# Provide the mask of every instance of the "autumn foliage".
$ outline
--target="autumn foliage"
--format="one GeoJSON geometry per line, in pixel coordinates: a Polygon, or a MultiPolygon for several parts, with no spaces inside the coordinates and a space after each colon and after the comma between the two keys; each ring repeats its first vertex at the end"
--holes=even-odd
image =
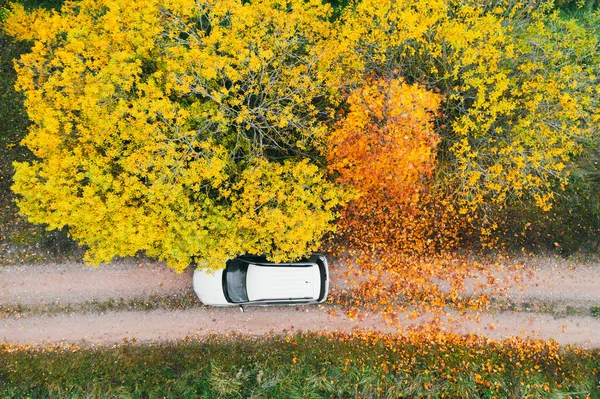
{"type": "MultiPolygon", "coordinates": [[[[403,247],[402,253],[422,253],[426,243],[424,227],[417,225],[436,218],[424,217],[424,204],[431,195],[432,175],[436,165],[437,145],[440,139],[433,127],[433,121],[442,97],[417,85],[408,85],[401,79],[382,79],[368,82],[350,95],[347,101],[349,110],[330,135],[328,157],[329,167],[339,181],[352,187],[358,197],[342,210],[342,215],[338,225],[339,235],[344,237],[341,241],[353,247],[369,247],[373,245],[403,247]]],[[[386,251],[382,246],[380,255],[385,256],[386,251]]]]}
{"type": "Polygon", "coordinates": [[[455,257],[450,251],[477,237],[485,246],[493,243],[502,209],[517,202],[523,207],[534,206],[541,212],[548,211],[569,181],[569,162],[583,154],[583,148],[598,136],[598,94],[594,81],[598,71],[597,39],[576,22],[562,20],[549,12],[548,5],[512,1],[494,2],[416,1],[386,2],[365,0],[351,4],[338,22],[337,37],[341,44],[332,51],[332,67],[347,71],[345,84],[354,89],[348,98],[349,111],[330,136],[329,161],[339,180],[352,186],[363,195],[343,209],[337,230],[347,249],[350,281],[356,286],[356,303],[382,306],[391,318],[400,306],[425,310],[451,305],[471,309],[485,306],[487,298],[485,283],[473,292],[466,288],[479,278],[496,286],[491,265],[455,257]],[[431,91],[442,94],[441,100],[420,102],[406,97],[393,99],[393,81],[373,83],[373,76],[383,79],[394,75],[421,84],[423,98],[431,91]],[[404,102],[423,131],[398,119],[378,117],[378,101],[385,110],[404,102]],[[406,137],[395,146],[388,144],[398,137],[406,137]],[[374,85],[380,98],[368,94],[374,85]],[[371,114],[371,125],[363,122],[371,114]]]}
{"type": "Polygon", "coordinates": [[[432,118],[440,105],[441,97],[416,85],[406,85],[402,79],[382,79],[375,81],[369,81],[350,95],[347,100],[349,111],[329,136],[328,164],[331,170],[339,175],[338,180],[355,188],[364,198],[356,202],[375,208],[386,202],[408,203],[414,201],[413,196],[418,196],[425,181],[431,177],[435,164],[436,146],[440,138],[433,129],[432,118]]]}
{"type": "Polygon", "coordinates": [[[15,164],[14,190],[19,196],[19,208],[32,222],[45,224],[51,229],[68,227],[70,234],[88,248],[87,259],[94,263],[143,252],[181,270],[192,263],[219,269],[225,259],[244,253],[266,254],[271,260],[295,260],[321,247],[326,235],[337,253],[351,255],[349,275],[361,301],[381,304],[392,319],[394,306],[441,307],[454,303],[462,309],[482,307],[494,279],[489,265],[458,258],[451,252],[468,244],[493,244],[506,209],[526,209],[542,215],[562,199],[580,165],[593,165],[600,120],[600,54],[596,18],[585,24],[559,17],[548,2],[456,0],[351,1],[334,20],[330,7],[317,0],[176,0],[135,2],[131,0],[86,0],[65,3],[60,12],[28,12],[15,5],[4,29],[16,37],[33,42],[32,51],[17,62],[18,88],[24,93],[31,126],[25,143],[36,159],[15,164]],[[467,287],[479,278],[486,282],[473,291],[467,287]]]}
{"type": "Polygon", "coordinates": [[[247,3],[240,1],[173,1],[89,0],[65,3],[60,12],[31,16],[17,6],[5,28],[20,38],[35,40],[32,51],[17,62],[18,88],[24,92],[32,129],[24,142],[37,158],[32,162],[17,163],[13,189],[19,196],[19,208],[34,223],[45,223],[51,230],[68,226],[71,236],[88,247],[87,260],[96,264],[140,252],[165,261],[179,271],[194,262],[210,268],[220,268],[227,259],[243,253],[260,253],[276,260],[296,259],[318,248],[322,235],[332,229],[337,208],[346,196],[336,184],[326,180],[318,161],[326,131],[323,115],[328,114],[329,89],[315,65],[319,59],[318,44],[328,36],[327,8],[318,2],[266,0],[247,3]]]}
{"type": "Polygon", "coordinates": [[[438,125],[442,160],[440,180],[446,185],[463,214],[484,213],[518,201],[524,206],[532,204],[543,211],[550,208],[564,186],[569,183],[569,163],[583,153],[583,149],[598,133],[598,87],[595,82],[600,58],[597,34],[573,20],[565,20],[552,13],[548,2],[493,1],[411,1],[386,2],[365,0],[352,4],[341,17],[337,36],[342,45],[337,47],[332,65],[347,71],[351,83],[360,82],[365,70],[382,76],[396,69],[408,81],[420,83],[443,94],[444,100],[440,110],[444,117],[438,125]]]}

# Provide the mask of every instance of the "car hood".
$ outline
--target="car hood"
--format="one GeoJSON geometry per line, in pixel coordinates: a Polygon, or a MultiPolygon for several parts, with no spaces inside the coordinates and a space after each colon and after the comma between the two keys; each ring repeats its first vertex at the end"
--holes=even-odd
{"type": "Polygon", "coordinates": [[[222,281],[223,270],[214,271],[210,270],[201,270],[195,269],[193,276],[193,288],[201,302],[207,305],[232,305],[226,299],[223,292],[222,281]]]}

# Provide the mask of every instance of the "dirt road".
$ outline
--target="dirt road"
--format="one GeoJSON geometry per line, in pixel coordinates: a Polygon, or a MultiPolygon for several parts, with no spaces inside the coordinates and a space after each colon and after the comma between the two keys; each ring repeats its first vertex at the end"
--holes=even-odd
{"type": "MultiPolygon", "coordinates": [[[[112,300],[143,300],[151,296],[166,297],[189,295],[191,288],[191,270],[178,275],[159,263],[121,261],[94,269],[77,263],[15,266],[0,266],[0,306],[4,308],[26,307],[33,310],[29,313],[18,313],[0,320],[0,341],[19,343],[74,342],[81,344],[108,344],[134,338],[137,342],[181,339],[187,336],[234,332],[249,334],[262,334],[267,332],[320,331],[350,331],[354,328],[371,328],[392,332],[391,328],[376,317],[351,321],[331,305],[302,307],[250,308],[243,314],[236,308],[210,308],[198,305],[182,309],[156,309],[149,311],[127,311],[123,310],[58,313],[45,314],[43,310],[50,306],[63,306],[87,303],[112,300]]],[[[575,263],[549,258],[538,258],[528,261],[528,266],[536,270],[537,277],[529,279],[525,290],[513,289],[508,296],[515,301],[554,303],[554,311],[549,313],[503,312],[485,316],[478,322],[466,322],[450,327],[461,333],[472,332],[495,338],[517,335],[554,339],[560,343],[600,347],[600,316],[575,314],[577,309],[600,309],[600,263],[575,263]],[[555,309],[562,309],[560,316],[555,309]]],[[[337,283],[335,267],[332,274],[332,284],[337,283]]]]}

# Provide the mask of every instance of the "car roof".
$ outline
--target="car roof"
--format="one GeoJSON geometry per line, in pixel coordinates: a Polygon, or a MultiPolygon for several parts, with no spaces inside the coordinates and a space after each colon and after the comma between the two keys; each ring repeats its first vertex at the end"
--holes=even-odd
{"type": "Polygon", "coordinates": [[[320,284],[318,270],[318,266],[310,263],[301,263],[281,265],[271,264],[262,264],[249,263],[246,279],[246,287],[249,301],[273,300],[282,299],[305,299],[309,300],[314,299],[315,284],[320,284]]]}

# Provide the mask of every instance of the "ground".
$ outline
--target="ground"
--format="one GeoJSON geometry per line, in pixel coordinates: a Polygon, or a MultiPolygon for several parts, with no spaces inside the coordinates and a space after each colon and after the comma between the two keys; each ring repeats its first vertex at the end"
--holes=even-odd
{"type": "MultiPolygon", "coordinates": [[[[179,275],[161,263],[129,259],[94,268],[78,263],[15,265],[0,266],[0,341],[19,343],[70,342],[86,345],[111,344],[125,339],[139,342],[182,339],[188,336],[231,333],[260,334],[269,332],[322,331],[350,331],[355,328],[376,329],[392,332],[396,330],[374,315],[356,321],[348,319],[340,308],[331,303],[315,306],[248,308],[244,314],[237,308],[212,308],[201,305],[193,295],[190,269],[179,275]]],[[[523,260],[532,273],[525,281],[525,288],[511,288],[506,297],[496,298],[496,307],[478,321],[464,321],[446,326],[462,333],[471,332],[497,338],[515,335],[552,339],[562,344],[573,344],[600,348],[600,261],[570,261],[549,257],[536,257],[523,260]]],[[[332,264],[332,290],[343,284],[342,269],[332,264]]]]}

